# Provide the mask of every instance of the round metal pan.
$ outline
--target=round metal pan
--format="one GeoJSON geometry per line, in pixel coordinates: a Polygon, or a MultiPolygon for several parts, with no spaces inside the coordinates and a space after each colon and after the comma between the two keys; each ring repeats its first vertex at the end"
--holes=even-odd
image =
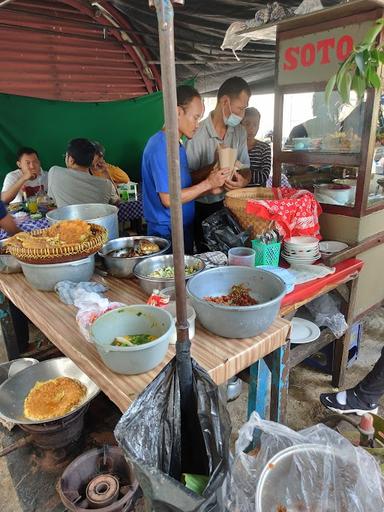
{"type": "Polygon", "coordinates": [[[25,369],[3,382],[0,387],[0,416],[11,422],[19,424],[35,424],[48,423],[52,421],[56,421],[72,414],[92,400],[99,393],[99,388],[69,359],[65,357],[61,357],[44,361],[25,369]],[[83,401],[74,409],[65,415],[47,420],[30,420],[24,416],[24,400],[37,381],[44,381],[63,376],[69,377],[77,379],[85,385],[87,389],[87,393],[83,401]]]}

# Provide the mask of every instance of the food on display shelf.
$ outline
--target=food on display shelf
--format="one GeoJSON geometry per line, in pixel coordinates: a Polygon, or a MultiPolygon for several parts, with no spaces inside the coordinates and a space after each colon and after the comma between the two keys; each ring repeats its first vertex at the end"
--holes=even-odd
{"type": "Polygon", "coordinates": [[[57,378],[41,382],[37,382],[27,395],[24,402],[24,415],[31,420],[46,420],[64,416],[69,413],[79,405],[85,397],[88,389],[79,380],[68,377],[57,377],[57,378]]]}
{"type": "Polygon", "coordinates": [[[237,284],[233,285],[228,295],[214,296],[204,297],[204,300],[215,303],[220,305],[231,306],[248,306],[257,305],[258,303],[250,294],[250,289],[243,284],[237,284]]]}
{"type": "Polygon", "coordinates": [[[359,150],[361,145],[361,138],[351,130],[346,132],[335,132],[327,135],[323,138],[322,143],[322,150],[339,150],[350,151],[359,150]]]}
{"type": "Polygon", "coordinates": [[[157,337],[152,335],[146,334],[137,334],[133,335],[120,336],[116,337],[111,344],[114,346],[123,347],[137,346],[145,344],[155,340],[157,337]]]}

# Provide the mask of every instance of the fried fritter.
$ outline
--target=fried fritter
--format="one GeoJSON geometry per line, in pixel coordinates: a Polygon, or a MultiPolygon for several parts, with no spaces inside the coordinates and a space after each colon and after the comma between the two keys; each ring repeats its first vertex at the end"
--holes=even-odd
{"type": "Polygon", "coordinates": [[[90,224],[83,220],[65,220],[57,223],[50,227],[47,231],[47,237],[59,237],[60,241],[66,244],[73,244],[82,243],[88,240],[92,234],[90,224]]]}
{"type": "Polygon", "coordinates": [[[147,255],[155,253],[160,251],[160,247],[155,243],[145,239],[141,239],[138,244],[137,251],[139,255],[147,255]]]}
{"type": "Polygon", "coordinates": [[[31,420],[46,420],[60,417],[68,413],[76,407],[85,397],[87,389],[81,382],[76,379],[68,377],[59,377],[54,379],[42,382],[37,382],[28,394],[24,402],[24,415],[31,420]]]}

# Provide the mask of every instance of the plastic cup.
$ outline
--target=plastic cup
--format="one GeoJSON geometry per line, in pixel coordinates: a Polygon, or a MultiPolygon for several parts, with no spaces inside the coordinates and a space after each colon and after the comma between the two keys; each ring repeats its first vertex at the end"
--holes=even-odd
{"type": "Polygon", "coordinates": [[[238,247],[229,249],[228,254],[228,265],[253,267],[255,263],[255,252],[253,249],[244,247],[238,247]]]}
{"type": "Polygon", "coordinates": [[[38,212],[38,206],[37,199],[34,195],[33,197],[29,197],[27,200],[27,206],[29,213],[34,214],[38,212]]]}

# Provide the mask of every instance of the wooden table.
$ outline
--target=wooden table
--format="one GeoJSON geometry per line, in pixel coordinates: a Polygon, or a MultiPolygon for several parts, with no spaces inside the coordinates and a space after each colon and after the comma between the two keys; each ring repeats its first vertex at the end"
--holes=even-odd
{"type": "MultiPolygon", "coordinates": [[[[0,274],[0,287],[5,296],[21,310],[62,352],[79,366],[121,410],[125,411],[139,393],[151,382],[161,369],[175,354],[174,346],[170,348],[163,363],[150,372],[132,376],[119,375],[108,369],[101,360],[93,344],[87,342],[80,332],[75,320],[76,307],[63,304],[54,292],[43,292],[33,289],[21,274],[0,274]]],[[[216,383],[221,384],[245,369],[250,368],[260,360],[268,357],[268,363],[277,369],[272,376],[270,418],[276,421],[284,421],[284,411],[281,406],[282,399],[286,396],[288,385],[288,373],[282,374],[287,361],[283,359],[290,323],[286,320],[278,318],[264,334],[251,339],[236,340],[217,337],[206,330],[196,323],[196,335],[192,342],[192,355],[201,366],[206,369],[216,383]]],[[[135,304],[144,302],[147,298],[134,279],[122,280],[108,277],[103,280],[110,287],[106,295],[110,300],[122,302],[126,304],[135,304]]],[[[249,410],[255,410],[257,397],[252,388],[249,394],[249,410]]],[[[6,310],[6,300],[1,307],[6,310]]]]}

